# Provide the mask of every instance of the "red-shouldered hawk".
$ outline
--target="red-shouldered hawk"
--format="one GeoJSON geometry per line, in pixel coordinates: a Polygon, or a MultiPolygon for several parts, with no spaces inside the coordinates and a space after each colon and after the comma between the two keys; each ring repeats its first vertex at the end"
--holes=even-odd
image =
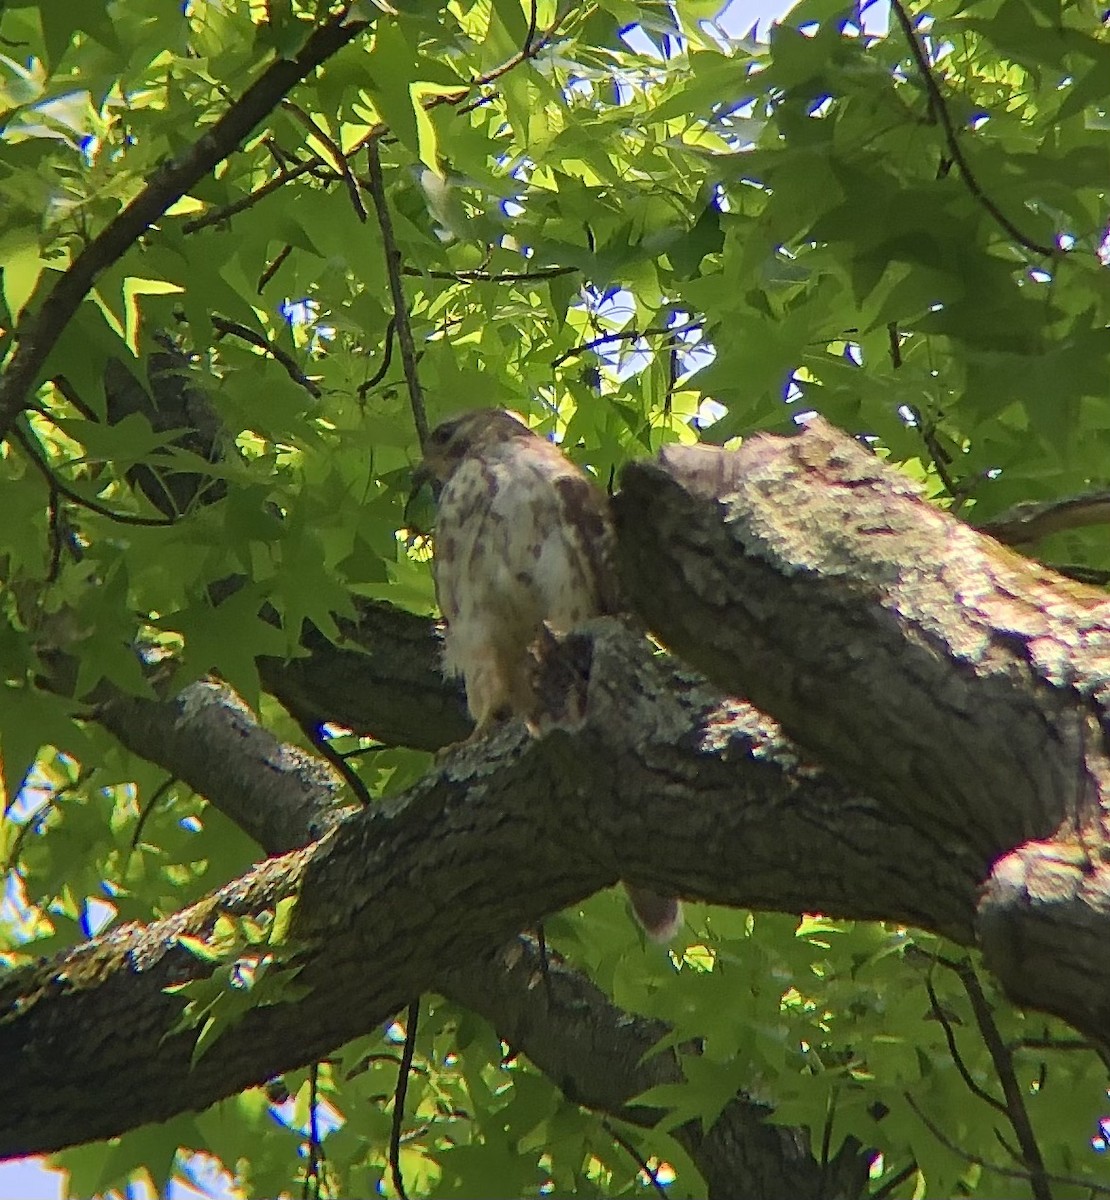
{"type": "MultiPolygon", "coordinates": [[[[534,712],[534,649],[547,629],[562,634],[589,618],[619,612],[619,589],[612,557],[614,535],[605,499],[583,471],[566,459],[556,446],[533,433],[520,419],[504,411],[479,408],[443,422],[428,436],[422,472],[443,484],[438,504],[434,573],[438,601],[446,623],[446,669],[464,678],[468,707],[481,735],[499,720],[515,715],[529,720],[534,712]]],[[[666,941],[677,931],[680,915],[678,901],[628,887],[634,911],[649,936],[666,941]]]]}

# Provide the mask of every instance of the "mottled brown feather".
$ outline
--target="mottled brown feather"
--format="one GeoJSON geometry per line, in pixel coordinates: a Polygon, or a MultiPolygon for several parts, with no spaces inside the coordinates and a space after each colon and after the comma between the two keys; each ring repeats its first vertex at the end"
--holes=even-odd
{"type": "MultiPolygon", "coordinates": [[[[606,499],[584,471],[569,461],[555,445],[531,432],[519,418],[502,410],[478,409],[443,422],[428,437],[421,473],[441,483],[434,569],[437,598],[446,623],[446,668],[464,679],[469,709],[477,724],[476,737],[505,716],[522,717],[535,732],[542,724],[535,684],[538,667],[553,641],[551,633],[562,634],[591,617],[616,614],[622,608],[614,561],[614,534],[606,499]]],[[[679,918],[678,902],[638,890],[629,891],[636,913],[649,934],[664,941],[675,933],[679,918]]]]}

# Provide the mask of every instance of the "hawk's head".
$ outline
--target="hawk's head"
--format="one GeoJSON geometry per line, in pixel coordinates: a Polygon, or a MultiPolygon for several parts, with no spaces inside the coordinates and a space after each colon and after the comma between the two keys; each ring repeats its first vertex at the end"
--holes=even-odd
{"type": "Polygon", "coordinates": [[[441,484],[446,483],[464,458],[487,447],[503,443],[514,438],[531,438],[535,436],[520,418],[507,411],[498,409],[475,409],[443,421],[432,430],[424,447],[424,459],[416,473],[416,480],[434,480],[441,484]]]}

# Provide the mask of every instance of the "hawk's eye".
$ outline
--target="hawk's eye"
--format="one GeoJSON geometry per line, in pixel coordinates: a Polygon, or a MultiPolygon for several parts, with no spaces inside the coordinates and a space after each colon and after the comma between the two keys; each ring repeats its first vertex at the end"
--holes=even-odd
{"type": "Polygon", "coordinates": [[[447,445],[457,430],[457,422],[448,422],[441,424],[434,429],[429,436],[429,443],[434,446],[443,447],[447,445]]]}

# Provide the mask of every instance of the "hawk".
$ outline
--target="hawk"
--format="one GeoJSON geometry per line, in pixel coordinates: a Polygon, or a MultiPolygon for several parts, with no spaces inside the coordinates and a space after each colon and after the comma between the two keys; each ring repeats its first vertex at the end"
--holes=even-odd
{"type": "MultiPolygon", "coordinates": [[[[443,422],[428,435],[421,474],[441,483],[435,539],[434,574],[437,598],[446,623],[446,670],[464,679],[468,707],[480,735],[508,716],[531,718],[535,711],[534,687],[536,651],[552,633],[564,633],[591,617],[618,613],[621,605],[613,556],[614,533],[604,497],[585,474],[548,441],[532,432],[519,418],[503,410],[476,409],[443,422]]],[[[676,900],[628,886],[633,909],[648,935],[659,941],[669,940],[677,930],[681,913],[676,900]]]]}

